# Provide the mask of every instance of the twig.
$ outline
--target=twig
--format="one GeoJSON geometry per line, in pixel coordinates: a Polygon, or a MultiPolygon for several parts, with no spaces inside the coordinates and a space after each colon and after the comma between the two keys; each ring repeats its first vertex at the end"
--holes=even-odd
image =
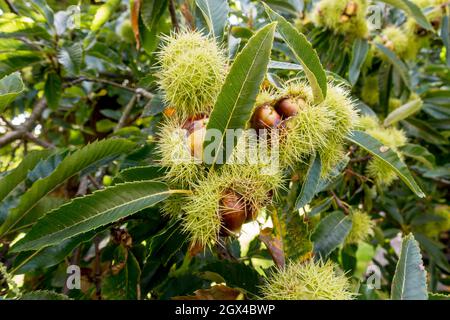
{"type": "Polygon", "coordinates": [[[149,99],[153,99],[153,94],[142,88],[132,88],[122,84],[108,80],[104,79],[100,79],[83,77],[80,77],[75,79],[70,80],[69,78],[69,82],[65,85],[65,87],[69,87],[85,81],[88,82],[93,82],[105,84],[109,85],[129,91],[139,95],[141,95],[149,99]]]}
{"type": "Polygon", "coordinates": [[[137,94],[134,94],[130,101],[128,103],[123,111],[122,115],[114,130],[114,132],[120,131],[119,130],[123,127],[124,127],[129,116],[137,100],[137,94]]]}
{"type": "Polygon", "coordinates": [[[350,159],[350,162],[353,163],[364,162],[369,160],[373,157],[370,155],[369,155],[362,157],[358,158],[354,158],[350,159]]]}
{"type": "Polygon", "coordinates": [[[93,184],[96,189],[102,189],[102,186],[90,175],[87,176],[87,177],[89,181],[93,184]]]}
{"type": "Polygon", "coordinates": [[[27,133],[31,132],[35,125],[36,121],[40,118],[42,113],[45,109],[47,105],[45,99],[40,99],[37,103],[32,112],[30,116],[23,125],[16,127],[16,129],[0,137],[0,148],[16,140],[23,138],[27,133]]]}
{"type": "Polygon", "coordinates": [[[172,24],[176,32],[177,30],[177,33],[180,29],[178,21],[176,14],[174,2],[173,0],[169,0],[169,10],[172,24]]]}
{"type": "Polygon", "coordinates": [[[5,2],[10,10],[12,12],[16,14],[17,15],[19,15],[19,11],[18,11],[10,0],[5,0],[5,2]]]}
{"type": "Polygon", "coordinates": [[[347,216],[349,213],[348,207],[341,201],[333,191],[330,191],[338,207],[342,209],[347,216]]]}
{"type": "Polygon", "coordinates": [[[47,142],[36,137],[32,134],[28,132],[26,133],[25,134],[25,138],[30,141],[35,143],[36,144],[48,149],[52,149],[55,148],[55,145],[51,143],[47,142]]]}

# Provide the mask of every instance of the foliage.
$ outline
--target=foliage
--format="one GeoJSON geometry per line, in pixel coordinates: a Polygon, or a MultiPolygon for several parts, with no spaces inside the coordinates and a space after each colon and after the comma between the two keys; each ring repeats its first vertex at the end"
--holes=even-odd
{"type": "Polygon", "coordinates": [[[450,2],[443,0],[341,0],[265,0],[108,0],[102,1],[0,0],[0,297],[7,299],[376,299],[448,299],[450,284],[449,135],[450,111],[450,2]],[[253,157],[251,144],[268,149],[267,155],[253,157]],[[79,270],[79,287],[70,287],[71,270],[79,270]]]}

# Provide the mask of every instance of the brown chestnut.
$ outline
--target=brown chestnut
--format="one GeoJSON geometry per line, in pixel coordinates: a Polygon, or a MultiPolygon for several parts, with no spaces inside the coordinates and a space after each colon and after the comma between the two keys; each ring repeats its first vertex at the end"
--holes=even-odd
{"type": "Polygon", "coordinates": [[[222,222],[221,235],[230,235],[230,232],[239,232],[242,226],[246,219],[246,210],[244,201],[240,195],[232,191],[227,191],[223,196],[220,202],[219,214],[222,222]]]}
{"type": "Polygon", "coordinates": [[[300,105],[302,105],[306,103],[303,99],[299,99],[299,101],[294,102],[293,100],[289,98],[285,98],[278,102],[276,106],[275,105],[275,109],[282,117],[283,118],[288,118],[297,115],[300,111],[300,105]]]}
{"type": "Polygon", "coordinates": [[[261,129],[274,128],[279,125],[281,121],[281,117],[276,110],[272,107],[268,105],[262,105],[264,106],[257,107],[254,113],[252,118],[253,128],[256,129],[261,129]]]}

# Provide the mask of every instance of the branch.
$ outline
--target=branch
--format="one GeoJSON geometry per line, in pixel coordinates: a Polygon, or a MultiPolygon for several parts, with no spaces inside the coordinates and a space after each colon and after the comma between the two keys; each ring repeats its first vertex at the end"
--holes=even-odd
{"type": "Polygon", "coordinates": [[[87,82],[92,82],[105,84],[109,85],[129,91],[145,97],[148,99],[152,99],[153,98],[153,94],[142,88],[132,88],[122,84],[108,80],[104,79],[91,78],[83,77],[78,77],[80,78],[70,79],[66,79],[70,81],[64,86],[66,87],[70,87],[82,82],[86,81],[87,82]]]}
{"type": "Polygon", "coordinates": [[[125,126],[127,120],[137,100],[137,94],[135,94],[126,106],[119,121],[114,130],[114,132],[116,132],[125,126]]]}
{"type": "MultiPolygon", "coordinates": [[[[0,148],[16,140],[24,138],[33,139],[35,143],[38,139],[32,136],[31,132],[35,126],[36,122],[38,121],[46,107],[46,103],[45,99],[40,99],[37,103],[32,112],[30,116],[23,125],[19,126],[14,126],[10,123],[6,122],[8,126],[14,127],[13,131],[7,133],[0,137],[0,148]]],[[[40,140],[39,141],[39,145],[46,144],[49,146],[49,144],[40,140]]]]}
{"type": "Polygon", "coordinates": [[[174,2],[173,0],[169,0],[169,10],[172,23],[173,26],[176,32],[177,30],[177,33],[180,29],[176,14],[174,2]]]}

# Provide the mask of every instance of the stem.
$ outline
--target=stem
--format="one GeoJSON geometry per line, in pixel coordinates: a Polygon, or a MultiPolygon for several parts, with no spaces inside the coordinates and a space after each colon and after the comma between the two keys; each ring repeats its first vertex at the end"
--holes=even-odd
{"type": "Polygon", "coordinates": [[[127,120],[137,100],[137,94],[134,94],[130,101],[129,102],[126,106],[119,121],[114,130],[115,133],[125,126],[127,120]]]}
{"type": "Polygon", "coordinates": [[[169,10],[172,23],[173,26],[176,32],[177,30],[177,33],[180,29],[178,21],[176,14],[174,2],[173,0],[169,0],[169,10]]]}

